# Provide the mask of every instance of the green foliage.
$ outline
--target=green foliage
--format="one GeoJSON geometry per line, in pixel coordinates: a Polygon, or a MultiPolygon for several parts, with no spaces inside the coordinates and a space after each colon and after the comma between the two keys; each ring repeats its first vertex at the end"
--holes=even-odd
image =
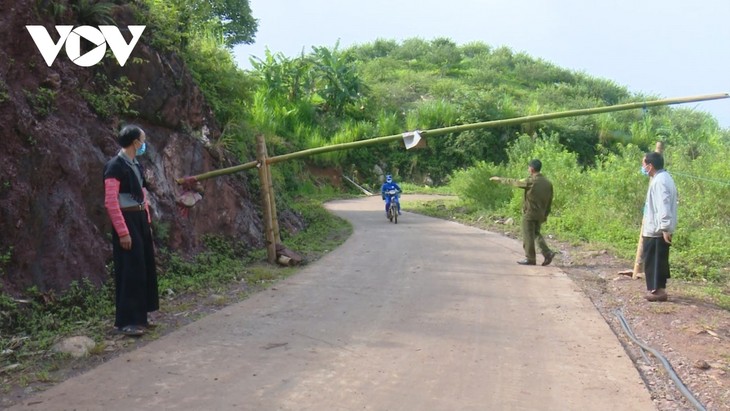
{"type": "Polygon", "coordinates": [[[292,210],[302,217],[308,224],[306,228],[292,236],[286,233],[282,233],[282,241],[286,243],[288,247],[299,252],[309,260],[329,251],[344,242],[352,233],[352,226],[346,221],[330,213],[322,207],[321,202],[323,198],[331,198],[332,193],[320,191],[316,194],[297,198],[292,204],[292,210]]]}
{"type": "Polygon", "coordinates": [[[133,84],[128,78],[124,76],[117,78],[114,82],[110,82],[104,74],[99,73],[95,77],[89,89],[82,89],[80,92],[94,112],[100,116],[107,119],[116,116],[128,116],[132,117],[138,114],[131,106],[141,97],[130,91],[133,84]]]}
{"type": "Polygon", "coordinates": [[[210,35],[220,38],[225,47],[229,49],[237,44],[252,44],[258,24],[252,15],[248,0],[215,0],[203,2],[192,0],[143,0],[143,4],[149,10],[143,14],[153,28],[154,41],[157,46],[172,47],[180,51],[184,51],[192,40],[210,35]]]}
{"type": "MultiPolygon", "coordinates": [[[[254,58],[251,62],[260,80],[259,89],[265,96],[266,102],[270,105],[277,104],[286,109],[281,114],[288,115],[293,111],[305,114],[313,114],[308,108],[315,108],[320,117],[310,117],[304,119],[326,128],[328,120],[346,114],[357,119],[363,109],[365,88],[360,78],[351,53],[339,51],[336,46],[332,50],[322,47],[314,47],[312,55],[290,60],[279,53],[273,54],[267,50],[264,59],[254,58]]],[[[284,129],[278,130],[282,135],[292,131],[284,125],[284,129]]],[[[254,110],[253,117],[257,116],[254,110]]]]}
{"type": "Polygon", "coordinates": [[[53,112],[55,111],[55,103],[57,92],[48,88],[40,87],[35,93],[25,90],[24,91],[27,101],[35,115],[41,118],[45,118],[53,112]]]}
{"type": "Polygon", "coordinates": [[[6,82],[2,79],[0,79],[0,103],[2,103],[9,100],[9,90],[6,82]]]}
{"type": "Polygon", "coordinates": [[[449,186],[459,197],[464,203],[478,206],[490,210],[498,210],[505,206],[509,201],[511,193],[509,188],[499,184],[491,184],[488,179],[493,176],[502,176],[506,174],[504,168],[494,164],[484,162],[480,162],[472,168],[455,171],[450,182],[449,186]]]}
{"type": "Polygon", "coordinates": [[[112,16],[113,9],[116,5],[112,2],[99,1],[95,0],[72,0],[71,7],[76,15],[77,21],[79,24],[96,26],[101,25],[116,25],[116,23],[112,16]]]}
{"type": "MultiPolygon", "coordinates": [[[[474,205],[488,214],[516,218],[521,218],[522,191],[489,182],[489,177],[496,175],[518,178],[526,177],[527,162],[532,158],[539,158],[543,163],[543,173],[553,182],[555,190],[553,212],[544,228],[544,232],[557,234],[563,239],[586,241],[603,245],[614,250],[622,257],[633,258],[638,238],[648,180],[638,172],[645,151],[633,144],[619,145],[597,157],[594,166],[585,168],[580,165],[576,155],[567,150],[556,134],[535,139],[523,135],[510,145],[508,152],[509,161],[504,164],[482,162],[473,167],[455,172],[450,185],[466,205],[474,205]]],[[[710,138],[713,143],[707,143],[699,157],[688,154],[688,145],[670,146],[665,153],[667,170],[673,175],[680,194],[679,225],[670,257],[673,277],[681,279],[702,280],[725,284],[730,280],[726,256],[730,251],[730,245],[725,241],[726,227],[730,225],[730,206],[723,199],[730,195],[730,170],[715,159],[730,155],[730,146],[710,138]]]]}
{"type": "MultiPolygon", "coordinates": [[[[290,59],[279,53],[273,54],[267,50],[264,58],[253,58],[252,62],[258,82],[256,91],[248,115],[251,125],[265,133],[270,152],[288,152],[334,144],[346,143],[373,136],[376,131],[373,121],[363,120],[367,102],[366,90],[359,77],[351,54],[339,51],[336,45],[333,50],[316,47],[310,56],[290,59]]],[[[310,159],[314,164],[325,166],[341,164],[349,161],[347,152],[332,152],[310,159]]],[[[303,181],[298,175],[288,174],[287,181],[303,181]]]]}
{"type": "Polygon", "coordinates": [[[5,251],[0,252],[0,277],[4,276],[5,274],[5,267],[9,264],[12,259],[13,246],[9,246],[5,251]]]}
{"type": "Polygon", "coordinates": [[[158,280],[160,289],[177,294],[185,292],[195,292],[205,289],[217,289],[233,281],[239,280],[243,277],[245,261],[239,258],[235,258],[229,254],[218,254],[213,251],[204,251],[189,259],[175,253],[159,253],[160,266],[165,268],[158,280]]]}
{"type": "Polygon", "coordinates": [[[197,36],[191,40],[185,53],[185,59],[188,64],[193,76],[203,92],[207,101],[211,106],[219,122],[224,126],[245,116],[247,102],[251,100],[252,82],[236,65],[230,51],[223,46],[222,38],[211,34],[197,36]]]}
{"type": "Polygon", "coordinates": [[[59,21],[63,19],[67,14],[69,8],[67,3],[63,1],[58,1],[36,0],[36,6],[39,12],[45,13],[49,15],[55,21],[59,21]]]}
{"type": "MultiPolygon", "coordinates": [[[[253,138],[257,132],[249,124],[251,105],[255,105],[253,78],[237,67],[233,59],[230,47],[235,44],[251,42],[258,24],[251,16],[248,0],[218,0],[207,2],[184,0],[165,1],[159,0],[144,0],[138,4],[140,21],[147,23],[152,39],[151,43],[157,48],[180,53],[223,129],[220,140],[214,143],[239,155],[242,160],[249,160],[253,152],[253,138]]],[[[259,105],[268,106],[264,101],[259,105]]]]}
{"type": "MultiPolygon", "coordinates": [[[[399,43],[384,39],[342,51],[320,47],[293,60],[267,50],[265,59],[253,59],[253,72],[259,79],[249,117],[253,126],[292,144],[288,151],[399,133],[410,130],[440,127],[644,100],[647,96],[633,95],[613,82],[566,70],[503,47],[493,49],[481,43],[458,46],[447,39],[409,39],[399,43]],[[355,120],[373,131],[373,135],[357,136],[347,128],[355,120]]],[[[592,166],[599,154],[614,150],[617,144],[634,143],[645,150],[659,130],[666,128],[675,112],[668,108],[655,108],[645,111],[636,111],[481,129],[430,139],[427,149],[404,152],[396,144],[344,152],[332,152],[309,160],[322,165],[352,165],[366,176],[374,163],[401,170],[405,179],[429,176],[438,183],[446,182],[452,172],[485,161],[499,162],[507,160],[506,150],[519,135],[556,135],[567,151],[575,153],[581,166],[592,166]]],[[[710,124],[706,128],[710,133],[718,129],[710,124]]]]}
{"type": "MultiPolygon", "coordinates": [[[[219,0],[203,4],[186,0],[145,0],[155,43],[181,51],[223,128],[220,144],[248,161],[252,156],[253,135],[264,132],[271,155],[417,130],[652,99],[651,95],[633,94],[611,81],[573,72],[505,47],[494,48],[479,42],[459,46],[448,39],[409,39],[400,43],[385,39],[347,49],[314,47],[310,53],[291,59],[267,50],[263,59],[253,58],[251,73],[238,71],[228,49],[237,38],[223,28],[232,6],[246,4],[237,12],[249,15],[248,2],[219,0]]],[[[636,177],[642,151],[649,150],[659,136],[673,148],[667,158],[670,169],[696,177],[713,175],[726,182],[726,169],[706,159],[712,154],[726,154],[729,132],[723,134],[710,116],[682,108],[657,107],[648,109],[479,129],[427,139],[427,149],[404,151],[400,142],[354,150],[330,152],[307,160],[312,163],[349,169],[367,181],[375,181],[370,171],[375,163],[404,179],[429,177],[438,184],[450,181],[469,207],[481,207],[499,215],[520,217],[521,191],[486,182],[491,174],[524,177],[528,160],[537,156],[546,164],[544,173],[556,183],[555,210],[546,227],[569,238],[612,243],[620,252],[630,255],[635,245],[646,181],[636,177]]],[[[727,226],[728,208],[710,200],[728,195],[723,185],[703,189],[695,180],[688,184],[677,178],[682,198],[681,219],[692,224],[676,243],[702,249],[702,253],[685,253],[681,247],[674,248],[673,257],[688,277],[719,278],[723,272],[716,262],[723,247],[718,245],[716,227],[727,226]],[[703,223],[700,216],[712,216],[715,225],[703,223]]],[[[277,186],[285,187],[284,198],[295,192],[318,196],[329,191],[305,176],[301,162],[290,162],[276,167],[277,186]]],[[[190,273],[192,262],[172,256],[172,272],[190,273]]],[[[232,262],[218,261],[224,267],[232,262]]]]}
{"type": "Polygon", "coordinates": [[[148,41],[150,45],[160,50],[165,50],[169,52],[181,52],[186,44],[188,39],[194,35],[191,32],[185,31],[182,23],[180,20],[180,12],[175,3],[164,0],[144,0],[138,4],[137,20],[142,24],[146,25],[145,31],[150,37],[148,41]]]}
{"type": "Polygon", "coordinates": [[[456,124],[459,113],[458,107],[455,104],[440,100],[427,100],[417,106],[406,115],[406,127],[410,130],[422,130],[446,127],[456,124]]]}
{"type": "MultiPolygon", "coordinates": [[[[17,327],[18,322],[18,315],[17,311],[18,305],[17,301],[3,291],[0,286],[0,339],[9,334],[9,332],[17,327]]],[[[8,342],[2,342],[3,347],[8,342]]]]}
{"type": "MultiPolygon", "coordinates": [[[[238,44],[251,44],[254,40],[254,36],[258,26],[257,20],[252,15],[248,0],[214,0],[206,3],[210,5],[209,16],[209,21],[215,21],[215,27],[222,35],[227,46],[231,47],[238,44]]],[[[195,6],[200,8],[201,11],[206,9],[200,6],[200,1],[194,1],[195,6]]]]}
{"type": "Polygon", "coordinates": [[[153,231],[156,241],[162,244],[167,244],[169,239],[170,229],[170,223],[160,220],[153,220],[153,231]]]}
{"type": "Polygon", "coordinates": [[[54,293],[41,293],[35,288],[28,289],[26,299],[16,300],[5,294],[0,294],[0,306],[2,313],[0,317],[0,350],[8,354],[3,357],[3,363],[12,363],[20,361],[32,353],[40,351],[45,353],[62,336],[68,336],[85,332],[100,333],[106,326],[105,320],[113,316],[113,289],[106,286],[98,288],[85,279],[72,282],[66,292],[57,297],[54,293]]]}
{"type": "MultiPolygon", "coordinates": [[[[311,59],[315,72],[314,85],[316,93],[325,101],[321,109],[325,112],[330,112],[335,116],[342,116],[346,110],[358,105],[365,89],[356,68],[351,53],[347,52],[339,52],[337,44],[332,50],[322,47],[314,47],[311,59]]],[[[356,108],[352,114],[357,111],[356,108]]]]}
{"type": "Polygon", "coordinates": [[[454,190],[453,186],[439,186],[437,187],[425,185],[419,185],[407,182],[399,183],[399,186],[403,189],[403,193],[410,194],[444,195],[450,196],[454,195],[454,190]]]}

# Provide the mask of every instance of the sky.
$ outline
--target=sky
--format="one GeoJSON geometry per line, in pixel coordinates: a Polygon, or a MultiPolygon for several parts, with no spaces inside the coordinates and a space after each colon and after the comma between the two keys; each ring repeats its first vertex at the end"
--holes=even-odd
{"type": "MultiPolygon", "coordinates": [[[[539,58],[563,68],[610,80],[634,93],[670,98],[730,92],[730,0],[618,0],[598,2],[579,0],[248,0],[253,14],[259,25],[254,44],[235,46],[233,55],[241,68],[250,69],[249,56],[263,57],[267,48],[273,53],[279,52],[290,58],[310,53],[313,47],[334,47],[338,41],[340,50],[353,45],[370,43],[378,39],[401,41],[411,38],[427,40],[447,38],[460,45],[479,41],[495,48],[503,46],[539,58]]],[[[685,104],[681,107],[707,112],[715,116],[722,127],[730,129],[730,98],[705,102],[685,104]]]]}

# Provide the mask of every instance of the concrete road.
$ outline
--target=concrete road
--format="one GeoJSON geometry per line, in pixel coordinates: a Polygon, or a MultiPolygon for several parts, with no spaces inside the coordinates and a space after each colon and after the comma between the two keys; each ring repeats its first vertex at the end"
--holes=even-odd
{"type": "Polygon", "coordinates": [[[460,410],[655,410],[646,387],[613,333],[586,297],[558,267],[523,267],[514,263],[522,257],[520,243],[502,236],[461,225],[405,212],[397,225],[387,222],[380,197],[333,202],[327,207],[354,224],[354,234],[341,247],[273,287],[37,395],[12,410],[405,410],[451,411],[460,410]]]}

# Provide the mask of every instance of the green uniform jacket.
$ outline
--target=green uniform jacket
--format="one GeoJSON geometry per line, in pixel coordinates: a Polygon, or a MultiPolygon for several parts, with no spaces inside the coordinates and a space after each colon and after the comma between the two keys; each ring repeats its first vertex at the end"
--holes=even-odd
{"type": "Polygon", "coordinates": [[[524,189],[523,213],[525,219],[541,222],[545,222],[550,213],[553,196],[553,187],[551,182],[541,174],[537,173],[525,179],[516,179],[502,178],[499,182],[524,189]]]}

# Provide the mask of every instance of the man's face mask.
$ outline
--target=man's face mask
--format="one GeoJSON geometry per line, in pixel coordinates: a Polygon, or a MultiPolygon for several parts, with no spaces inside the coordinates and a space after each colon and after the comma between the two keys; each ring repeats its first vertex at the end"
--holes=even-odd
{"type": "Polygon", "coordinates": [[[142,145],[137,149],[136,154],[137,155],[142,155],[145,153],[146,149],[146,142],[142,142],[142,145]]]}
{"type": "Polygon", "coordinates": [[[640,167],[640,169],[641,173],[645,176],[649,176],[649,173],[647,169],[646,170],[646,165],[642,164],[640,167]]]}

